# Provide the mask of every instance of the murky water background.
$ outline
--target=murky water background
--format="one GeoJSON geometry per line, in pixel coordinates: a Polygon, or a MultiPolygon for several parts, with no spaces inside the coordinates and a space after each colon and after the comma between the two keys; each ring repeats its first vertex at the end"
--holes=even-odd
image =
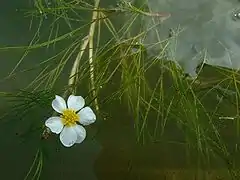
{"type": "MultiPolygon", "coordinates": [[[[181,144],[169,143],[172,140],[181,139],[182,134],[178,132],[176,127],[167,127],[166,134],[162,142],[157,142],[143,147],[136,144],[132,118],[127,112],[127,107],[107,105],[103,109],[103,111],[110,112],[107,116],[107,121],[101,124],[101,131],[99,137],[91,139],[97,128],[95,127],[90,131],[89,138],[82,144],[69,149],[63,148],[58,141],[58,137],[53,136],[49,140],[50,148],[48,152],[48,157],[45,162],[42,179],[79,179],[94,180],[98,178],[100,180],[113,179],[140,179],[147,179],[149,180],[164,177],[159,175],[166,169],[183,169],[189,166],[186,161],[187,155],[185,147],[181,144]]],[[[195,69],[201,59],[192,59],[204,49],[208,49],[208,55],[207,64],[235,68],[240,68],[239,53],[239,36],[238,36],[240,24],[236,21],[232,19],[232,14],[239,7],[239,2],[218,0],[214,1],[199,0],[191,1],[184,0],[180,1],[152,1],[148,2],[152,11],[160,12],[162,11],[171,13],[172,17],[163,23],[158,30],[162,32],[162,38],[167,38],[170,28],[175,30],[179,27],[186,28],[177,38],[177,51],[173,51],[176,47],[176,38],[173,39],[169,48],[169,56],[172,58],[178,57],[177,61],[181,64],[188,73],[195,76],[195,69]],[[225,57],[231,56],[231,62],[225,57]]],[[[36,150],[35,148],[39,142],[30,141],[27,143],[22,143],[16,133],[22,132],[25,128],[24,123],[20,122],[13,128],[11,123],[7,124],[1,126],[0,135],[1,146],[0,153],[0,158],[3,165],[0,172],[3,179],[23,179],[32,163],[36,150]]],[[[28,2],[24,3],[19,1],[7,1],[1,2],[0,21],[1,26],[0,31],[0,47],[8,45],[19,45],[28,44],[35,33],[28,30],[29,24],[29,20],[24,18],[20,8],[28,8],[28,2]]],[[[0,84],[2,91],[12,90],[25,87],[38,72],[32,71],[27,73],[21,73],[15,78],[0,84]]],[[[4,68],[0,73],[0,77],[5,77],[12,69],[22,55],[22,51],[15,51],[12,53],[6,52],[1,52],[0,59],[4,68]]],[[[18,69],[22,69],[30,67],[55,53],[54,50],[42,49],[31,54],[25,59],[23,64],[18,69]]],[[[36,111],[26,117],[45,122],[44,121],[51,112],[47,112],[47,108],[36,111]]],[[[150,32],[146,39],[146,44],[153,43],[156,38],[154,33],[150,32]]],[[[66,84],[68,76],[66,73],[62,79],[62,83],[58,83],[59,88],[66,84]]],[[[158,46],[149,50],[150,54],[157,55],[159,50],[158,46]]],[[[214,163],[221,169],[223,162],[218,160],[214,163]]],[[[112,2],[104,2],[104,6],[114,3],[112,2]]],[[[209,103],[209,108],[213,108],[213,104],[209,103]]],[[[1,108],[6,108],[2,101],[1,108]]],[[[148,25],[153,25],[150,20],[148,25]]],[[[232,111],[225,108],[226,112],[232,111]]],[[[58,48],[60,48],[65,45],[59,45],[58,48]]],[[[11,118],[15,120],[16,116],[11,118]]]]}
{"type": "MultiPolygon", "coordinates": [[[[45,121],[51,114],[46,106],[45,110],[40,108],[27,115],[25,119],[17,123],[12,123],[12,121],[18,121],[17,117],[12,117],[8,119],[9,123],[5,123],[1,124],[0,133],[1,148],[0,152],[1,166],[1,179],[9,179],[16,180],[24,179],[33,162],[37,148],[41,142],[34,142],[37,138],[38,134],[30,134],[31,138],[27,138],[27,142],[22,142],[23,138],[19,135],[29,128],[29,124],[25,121],[38,121],[44,123],[45,121]]],[[[65,148],[59,143],[59,139],[56,135],[49,139],[48,156],[43,166],[44,170],[41,179],[84,179],[95,180],[96,178],[93,167],[96,158],[101,148],[100,144],[94,140],[91,140],[91,132],[89,135],[89,140],[85,142],[80,146],[76,146],[70,149],[65,148]]],[[[36,29],[39,25],[39,22],[33,23],[32,30],[29,30],[30,22],[31,18],[26,18],[23,10],[30,8],[30,1],[2,1],[0,7],[0,22],[1,26],[0,31],[1,36],[0,41],[1,47],[10,46],[21,46],[29,45],[35,33],[36,29]]],[[[16,70],[17,76],[1,82],[1,91],[14,91],[20,88],[25,88],[37,75],[41,69],[34,70],[23,73],[18,73],[21,71],[32,67],[55,54],[57,50],[61,50],[64,46],[64,44],[58,44],[55,49],[48,49],[45,47],[30,53],[16,70]]],[[[2,63],[0,75],[1,78],[8,76],[24,53],[22,50],[14,50],[12,51],[1,51],[0,59],[2,63]]],[[[40,38],[47,40],[49,33],[49,25],[52,21],[45,18],[45,33],[43,30],[40,38]]],[[[69,67],[62,79],[61,83],[57,83],[57,87],[61,88],[66,85],[69,71],[69,67]]],[[[60,33],[63,33],[69,30],[63,22],[64,25],[60,27],[60,33]]],[[[5,101],[1,100],[1,109],[7,112],[5,101]]],[[[71,64],[68,65],[70,68],[71,64]]]]}

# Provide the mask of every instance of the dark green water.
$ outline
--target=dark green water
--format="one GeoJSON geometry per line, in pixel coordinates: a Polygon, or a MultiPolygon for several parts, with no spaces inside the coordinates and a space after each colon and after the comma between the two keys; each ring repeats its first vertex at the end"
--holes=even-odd
{"type": "MultiPolygon", "coordinates": [[[[166,128],[166,133],[160,142],[150,143],[143,146],[136,144],[133,123],[133,117],[127,113],[128,109],[124,105],[112,106],[120,103],[114,101],[103,106],[101,111],[106,112],[106,121],[89,128],[89,138],[82,144],[69,148],[63,148],[56,135],[49,138],[47,143],[48,147],[47,156],[44,162],[41,179],[67,179],[76,180],[80,179],[84,180],[129,179],[159,179],[163,178],[158,174],[164,169],[183,169],[189,167],[186,148],[182,144],[170,143],[170,141],[174,141],[182,139],[184,132],[178,132],[177,127],[168,125],[166,128]],[[97,138],[92,138],[99,129],[97,138]]],[[[37,134],[28,137],[27,142],[23,142],[19,135],[31,126],[25,121],[36,121],[44,123],[45,119],[52,115],[48,107],[43,107],[35,110],[26,116],[26,118],[16,123],[10,123],[18,119],[18,117],[9,117],[9,123],[1,124],[0,129],[1,144],[0,157],[2,165],[1,168],[1,179],[23,179],[30,167],[40,141],[36,141],[37,134]]],[[[19,10],[29,8],[28,2],[13,1],[5,2],[1,2],[0,21],[1,26],[0,31],[0,43],[1,47],[8,46],[28,45],[34,35],[35,31],[29,31],[29,18],[24,18],[24,13],[19,10]]],[[[19,88],[23,88],[39,73],[39,69],[23,73],[19,73],[12,78],[0,83],[1,91],[13,91],[19,88]]],[[[44,48],[35,51],[27,56],[16,71],[31,67],[49,57],[55,53],[57,49],[64,47],[64,42],[57,45],[55,50],[44,48]]],[[[0,72],[0,78],[6,77],[21,57],[24,51],[14,50],[12,51],[1,51],[0,57],[2,64],[2,69],[0,72]]],[[[61,89],[67,82],[70,64],[68,64],[65,73],[55,87],[61,89]]],[[[48,30],[51,20],[46,19],[44,23],[43,39],[46,38],[48,30]]],[[[214,109],[215,104],[212,100],[217,98],[213,95],[212,99],[206,99],[206,104],[209,109],[214,109]]],[[[231,133],[233,124],[229,123],[226,137],[229,142],[233,139],[231,133]]],[[[227,105],[221,109],[223,113],[234,114],[233,109],[227,105]]],[[[213,163],[215,169],[221,169],[223,164],[222,160],[218,159],[213,163]]],[[[8,106],[5,106],[5,101],[1,100],[1,108],[8,112],[8,106]]],[[[61,30],[62,34],[70,29],[64,24],[61,30]]],[[[158,68],[150,73],[154,83],[154,73],[158,72],[158,68]]],[[[87,94],[85,88],[80,92],[83,96],[87,94]]],[[[109,1],[101,5],[106,6],[113,3],[109,1]]],[[[103,39],[108,39],[108,34],[104,33],[103,39]]],[[[210,76],[212,72],[209,70],[206,74],[210,76]]],[[[38,23],[34,24],[35,29],[38,23]]],[[[77,27],[80,24],[73,24],[77,27]]],[[[108,92],[103,95],[107,96],[108,92]]]]}
{"type": "MultiPolygon", "coordinates": [[[[31,123],[27,122],[39,121],[42,125],[51,113],[46,106],[46,109],[42,108],[35,110],[26,116],[23,120],[19,121],[17,116],[8,116],[8,123],[2,123],[0,128],[1,144],[0,156],[1,162],[1,179],[21,180],[25,177],[34,159],[35,154],[39,145],[39,141],[36,141],[38,135],[34,134],[30,135],[26,142],[21,142],[26,138],[21,138],[19,134],[23,133],[29,128],[31,123]]],[[[94,140],[89,140],[78,146],[76,146],[70,149],[61,147],[63,146],[59,142],[59,138],[55,136],[49,139],[48,157],[43,166],[43,171],[41,179],[92,179],[96,179],[93,167],[94,166],[94,162],[101,148],[100,144],[94,140]]],[[[38,20],[34,25],[34,22],[32,30],[29,30],[30,18],[26,18],[23,10],[30,9],[30,1],[2,1],[0,7],[0,22],[1,26],[0,31],[1,36],[0,41],[0,47],[11,46],[25,46],[29,44],[33,37],[39,24],[38,20]]],[[[23,73],[19,73],[8,80],[1,82],[1,91],[16,91],[19,89],[25,88],[36,76],[40,71],[39,69],[23,73]]],[[[8,76],[23,54],[24,54],[24,50],[15,50],[11,51],[1,51],[0,57],[2,64],[0,75],[1,78],[8,76]]],[[[30,68],[55,54],[57,50],[51,49],[43,48],[32,52],[28,55],[17,69],[16,72],[30,68]]],[[[41,31],[41,38],[43,39],[48,36],[49,25],[51,20],[46,19],[41,31]]],[[[57,84],[59,89],[67,83],[69,67],[65,74],[57,84]]],[[[9,112],[12,110],[5,104],[6,100],[1,99],[1,110],[9,112]]],[[[70,31],[67,27],[63,25],[60,30],[60,33],[70,31]]],[[[55,48],[58,49],[64,48],[64,44],[60,44],[55,48]]]]}

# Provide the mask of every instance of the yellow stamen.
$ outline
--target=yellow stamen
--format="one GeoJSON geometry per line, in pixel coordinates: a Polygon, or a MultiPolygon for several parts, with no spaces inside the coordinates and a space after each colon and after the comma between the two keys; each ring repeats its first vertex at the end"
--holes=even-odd
{"type": "Polygon", "coordinates": [[[66,126],[72,126],[76,125],[76,122],[79,121],[79,116],[75,111],[70,109],[65,109],[67,110],[64,110],[61,116],[60,115],[63,124],[66,126]]]}

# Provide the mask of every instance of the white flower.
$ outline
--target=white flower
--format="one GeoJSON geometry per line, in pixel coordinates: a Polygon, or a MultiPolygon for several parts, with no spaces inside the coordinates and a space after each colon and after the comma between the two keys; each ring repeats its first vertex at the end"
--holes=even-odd
{"type": "Polygon", "coordinates": [[[88,125],[95,122],[96,121],[96,117],[94,113],[90,107],[84,107],[85,103],[85,100],[80,96],[78,96],[70,95],[66,103],[64,99],[60,96],[56,95],[54,100],[52,102],[52,106],[55,111],[61,114],[60,117],[51,117],[46,120],[45,125],[54,133],[59,134],[60,132],[60,140],[62,144],[66,147],[70,147],[76,143],[82,143],[86,136],[86,131],[84,127],[80,125],[76,124],[79,123],[83,125],[88,125]]]}

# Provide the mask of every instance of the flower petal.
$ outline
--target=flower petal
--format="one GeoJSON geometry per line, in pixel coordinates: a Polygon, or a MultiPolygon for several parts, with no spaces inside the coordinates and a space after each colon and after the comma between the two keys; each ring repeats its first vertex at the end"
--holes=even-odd
{"type": "Polygon", "coordinates": [[[81,109],[78,114],[80,117],[80,123],[83,125],[88,125],[94,123],[96,120],[96,116],[90,107],[86,107],[82,109],[81,109]]]}
{"type": "Polygon", "coordinates": [[[83,97],[79,96],[70,95],[67,101],[67,104],[69,109],[74,109],[72,110],[78,111],[82,108],[84,107],[85,103],[85,101],[83,97]]]}
{"type": "Polygon", "coordinates": [[[48,118],[45,122],[45,127],[46,125],[49,129],[50,127],[51,132],[58,134],[62,131],[63,127],[63,125],[60,117],[52,117],[48,118]]]}
{"type": "Polygon", "coordinates": [[[77,134],[77,139],[76,143],[80,143],[83,142],[83,141],[86,137],[86,131],[84,127],[79,125],[76,125],[75,128],[74,128],[77,134]]]}
{"type": "Polygon", "coordinates": [[[54,100],[52,102],[52,106],[55,111],[59,113],[62,113],[64,109],[65,111],[66,107],[67,109],[66,104],[65,100],[61,97],[57,95],[56,95],[54,100]]]}
{"type": "Polygon", "coordinates": [[[77,140],[77,132],[75,130],[75,126],[73,126],[69,127],[65,126],[60,134],[60,140],[62,144],[66,147],[70,147],[75,144],[75,143],[77,140]]]}

